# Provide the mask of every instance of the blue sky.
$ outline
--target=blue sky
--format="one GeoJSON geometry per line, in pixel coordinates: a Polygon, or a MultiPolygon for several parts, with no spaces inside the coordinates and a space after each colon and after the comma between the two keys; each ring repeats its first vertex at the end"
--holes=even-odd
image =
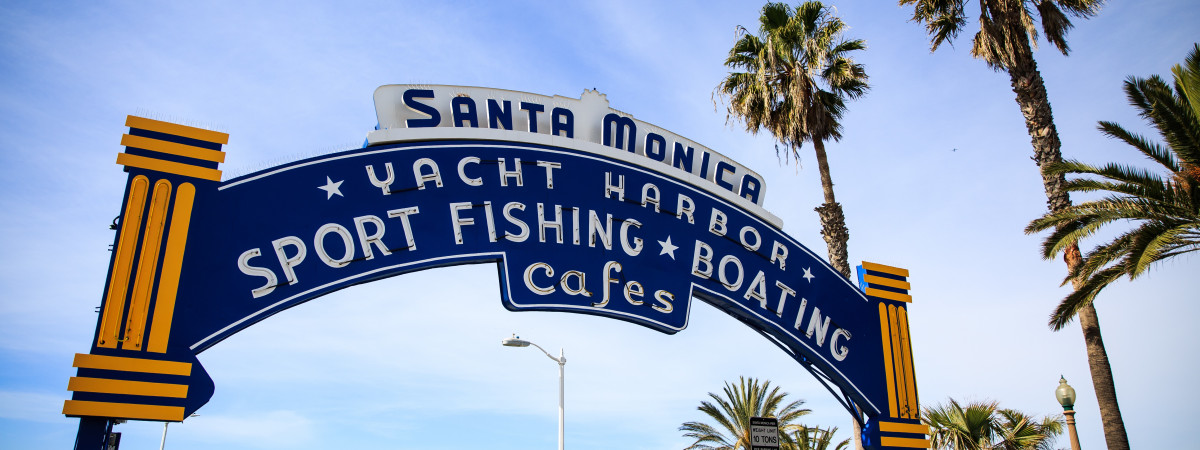
{"type": "MultiPolygon", "coordinates": [[[[126,177],[113,162],[128,113],[215,127],[230,134],[226,178],[308,156],[359,146],[376,123],[371,94],[380,84],[409,83],[470,85],[576,97],[592,87],[606,94],[612,106],[724,153],[766,177],[766,208],[784,220],[784,230],[820,255],[826,253],[813,208],[822,202],[815,164],[807,147],[798,166],[778,163],[771,138],[729,126],[711,98],[738,25],[754,27],[760,2],[395,2],[299,2],[6,2],[0,8],[0,238],[0,429],[5,448],[66,448],[73,442],[77,421],[60,415],[73,354],[88,351],[114,236],[107,226],[118,213],[126,177]]],[[[687,329],[672,337],[612,319],[557,313],[511,313],[502,308],[493,266],[478,265],[430,270],[347,289],[291,309],[226,340],[199,356],[216,383],[216,394],[194,419],[170,427],[168,446],[173,449],[374,448],[554,448],[557,368],[534,350],[502,348],[498,341],[514,332],[549,349],[565,348],[567,359],[567,443],[573,449],[672,449],[690,444],[676,429],[684,421],[699,420],[698,401],[740,375],[768,378],[815,411],[802,422],[850,430],[850,418],[809,374],[752,330],[698,301],[687,329]]],[[[865,260],[905,267],[912,272],[911,328],[921,403],[987,398],[1037,415],[1057,412],[1053,391],[1061,373],[1075,386],[1082,447],[1100,448],[1103,438],[1078,325],[1051,333],[1044,319],[1067,290],[1058,286],[1065,266],[1038,257],[1039,238],[1022,234],[1023,225],[1043,212],[1045,199],[1007,76],[969,57],[967,40],[930,54],[922,27],[906,21],[912,12],[886,2],[835,2],[839,14],[870,49],[857,55],[871,76],[872,92],[850,105],[842,141],[828,145],[836,192],[846,211],[852,263],[865,260]]],[[[1070,32],[1071,57],[1044,49],[1037,54],[1067,158],[1141,163],[1131,150],[1099,135],[1096,120],[1113,120],[1133,129],[1147,130],[1124,99],[1120,82],[1129,75],[1166,74],[1200,38],[1200,5],[1184,1],[1114,2],[1070,32]]],[[[1200,398],[1192,375],[1200,366],[1192,319],[1199,314],[1200,262],[1193,254],[1162,265],[1136,282],[1119,281],[1097,303],[1130,440],[1136,448],[1172,448],[1195,441],[1182,424],[1200,398]]],[[[158,422],[120,424],[125,448],[154,448],[163,433],[158,422]]]]}

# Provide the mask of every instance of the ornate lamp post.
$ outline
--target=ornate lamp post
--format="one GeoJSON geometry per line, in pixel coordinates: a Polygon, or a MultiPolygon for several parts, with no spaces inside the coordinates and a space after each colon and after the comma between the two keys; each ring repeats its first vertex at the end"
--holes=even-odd
{"type": "Polygon", "coordinates": [[[525,340],[520,339],[514,333],[513,337],[502,340],[502,345],[512,347],[526,347],[531,345],[542,351],[547,357],[556,362],[559,366],[559,408],[558,437],[558,450],[564,450],[565,446],[564,435],[565,428],[564,421],[565,417],[564,396],[564,390],[565,378],[564,374],[566,359],[561,348],[559,357],[556,358],[536,344],[525,340]]]}
{"type": "Polygon", "coordinates": [[[1064,414],[1068,428],[1069,436],[1072,450],[1080,450],[1079,440],[1076,428],[1074,416],[1075,412],[1073,408],[1076,397],[1075,390],[1068,384],[1064,377],[1060,377],[1060,382],[1055,392],[1056,397],[1058,401],[1064,408],[1064,414]]]}

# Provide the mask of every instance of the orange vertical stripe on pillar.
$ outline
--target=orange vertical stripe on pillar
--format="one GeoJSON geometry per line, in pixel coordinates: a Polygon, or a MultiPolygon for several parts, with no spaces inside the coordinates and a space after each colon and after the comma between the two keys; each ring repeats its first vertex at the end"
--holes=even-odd
{"type": "Polygon", "coordinates": [[[178,188],[171,216],[171,223],[159,281],[147,350],[151,352],[165,353],[167,349],[178,290],[179,280],[190,223],[190,217],[194,201],[195,189],[191,183],[183,183],[178,188]]]}
{"type": "Polygon", "coordinates": [[[908,398],[908,402],[913,410],[913,419],[919,419],[919,409],[917,397],[917,390],[915,382],[915,377],[913,365],[912,349],[909,331],[907,315],[905,308],[899,308],[900,333],[903,344],[903,362],[906,372],[906,391],[908,398]]]}
{"type": "Polygon", "coordinates": [[[147,177],[138,175],[130,183],[129,194],[126,200],[126,208],[121,218],[121,228],[116,246],[108,288],[101,319],[100,332],[96,342],[99,347],[116,348],[120,338],[120,323],[123,315],[134,254],[140,233],[149,182],[147,177]]]}
{"type": "Polygon", "coordinates": [[[155,183],[142,241],[141,250],[130,303],[124,338],[121,345],[121,349],[141,350],[146,322],[151,304],[153,286],[158,274],[158,264],[168,207],[170,203],[172,187],[170,182],[164,179],[155,183]]]}
{"type": "Polygon", "coordinates": [[[888,398],[888,402],[890,417],[897,418],[897,399],[895,386],[894,367],[891,345],[891,333],[888,319],[887,308],[884,303],[879,303],[879,311],[881,331],[884,368],[888,398]]]}
{"type": "Polygon", "coordinates": [[[910,407],[907,402],[908,397],[906,390],[907,384],[905,378],[905,373],[902,361],[902,355],[903,349],[900,337],[897,311],[898,307],[889,304],[888,308],[891,331],[891,340],[893,351],[892,358],[892,362],[896,377],[895,384],[897,392],[897,413],[900,418],[910,418],[910,407]]]}

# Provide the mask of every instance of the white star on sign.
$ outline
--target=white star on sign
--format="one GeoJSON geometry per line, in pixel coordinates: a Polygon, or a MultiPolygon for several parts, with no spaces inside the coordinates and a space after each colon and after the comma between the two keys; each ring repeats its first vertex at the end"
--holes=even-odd
{"type": "Polygon", "coordinates": [[[804,274],[802,277],[806,279],[810,283],[811,283],[813,278],[815,278],[815,277],[811,272],[811,268],[807,268],[803,269],[804,274]]]}
{"type": "Polygon", "coordinates": [[[658,241],[658,242],[662,248],[660,255],[664,255],[665,254],[669,256],[674,260],[675,258],[674,252],[678,247],[672,244],[670,235],[665,241],[658,241]]]}
{"type": "Polygon", "coordinates": [[[340,191],[340,187],[344,180],[336,182],[334,182],[327,176],[327,182],[324,186],[320,186],[317,188],[326,191],[327,195],[327,200],[332,198],[333,195],[344,196],[340,191]]]}

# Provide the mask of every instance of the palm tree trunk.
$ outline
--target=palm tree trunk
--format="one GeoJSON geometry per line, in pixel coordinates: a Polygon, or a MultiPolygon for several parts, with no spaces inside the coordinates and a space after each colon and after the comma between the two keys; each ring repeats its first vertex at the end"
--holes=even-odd
{"type": "Polygon", "coordinates": [[[852,441],[854,450],[865,450],[861,442],[861,436],[862,432],[860,422],[859,424],[858,418],[853,418],[852,422],[853,428],[853,437],[852,441]]]}
{"type": "Polygon", "coordinates": [[[830,262],[833,268],[849,278],[851,274],[848,262],[848,241],[849,235],[841,205],[835,200],[826,152],[822,140],[813,139],[825,202],[814,210],[819,214],[822,227],[821,233],[826,243],[830,262]]]}
{"type": "MultiPolygon", "coordinates": [[[[1104,425],[1105,439],[1110,449],[1129,449],[1128,441],[1115,392],[1115,383],[1100,331],[1097,313],[1092,303],[1087,303],[1077,314],[1083,333],[1088,356],[1090,373],[1100,408],[1101,420],[1104,425]]],[[[1072,244],[1066,251],[1064,258],[1068,266],[1068,270],[1073,271],[1076,266],[1082,263],[1081,255],[1077,244],[1072,244]]],[[[1078,288],[1083,280],[1073,280],[1073,288],[1078,288]]]]}
{"type": "Polygon", "coordinates": [[[1126,432],[1116,396],[1115,383],[1100,331],[1098,319],[1094,306],[1090,303],[1079,310],[1078,316],[1085,339],[1091,377],[1100,408],[1101,419],[1104,426],[1105,439],[1109,449],[1115,449],[1127,450],[1129,446],[1126,432]]]}
{"type": "MultiPolygon", "coordinates": [[[[826,242],[831,266],[848,278],[852,278],[848,261],[848,242],[849,234],[840,204],[836,202],[826,152],[822,140],[813,139],[825,203],[814,210],[819,214],[822,227],[822,236],[826,242]]],[[[852,421],[853,437],[854,450],[863,450],[861,439],[861,426],[856,416],[852,421]]]]}
{"type": "MultiPolygon", "coordinates": [[[[1034,150],[1034,161],[1043,169],[1049,164],[1062,161],[1061,144],[1053,120],[1053,116],[1043,80],[1030,51],[1026,48],[1015,53],[1013,64],[1008,69],[1012,88],[1025,120],[1034,150]]],[[[1084,336],[1090,371],[1100,410],[1108,450],[1129,450],[1129,445],[1118,403],[1110,364],[1104,346],[1094,305],[1088,304],[1078,314],[1084,336]]],[[[1045,170],[1041,170],[1048,206],[1055,213],[1071,205],[1071,201],[1064,187],[1065,175],[1048,175],[1045,170]]],[[[1074,244],[1067,252],[1066,261],[1069,271],[1081,262],[1078,246],[1074,244]]]]}

